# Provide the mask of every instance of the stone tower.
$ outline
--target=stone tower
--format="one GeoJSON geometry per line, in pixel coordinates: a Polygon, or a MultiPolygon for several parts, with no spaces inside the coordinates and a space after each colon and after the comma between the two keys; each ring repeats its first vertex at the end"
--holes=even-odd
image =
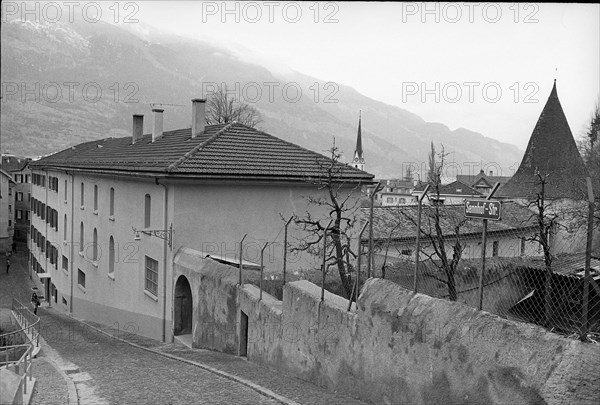
{"type": "Polygon", "coordinates": [[[542,187],[537,172],[546,178],[545,191],[545,199],[564,199],[581,200],[586,198],[586,180],[587,172],[557,95],[556,79],[552,90],[532,133],[523,159],[515,174],[498,192],[498,196],[533,200],[542,187]]]}

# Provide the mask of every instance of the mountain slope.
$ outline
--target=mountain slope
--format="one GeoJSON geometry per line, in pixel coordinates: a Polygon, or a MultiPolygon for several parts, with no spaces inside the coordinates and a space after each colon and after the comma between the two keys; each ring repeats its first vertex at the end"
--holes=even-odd
{"type": "Polygon", "coordinates": [[[400,176],[408,163],[423,168],[429,149],[429,142],[442,143],[457,167],[466,162],[496,162],[505,172],[521,160],[522,152],[515,147],[464,129],[452,131],[442,124],[430,123],[405,110],[365,97],[350,87],[326,82],[295,72],[275,74],[266,67],[244,61],[236,52],[200,41],[157,33],[140,35],[106,23],[41,24],[13,21],[2,25],[2,73],[3,89],[2,112],[2,151],[31,156],[47,154],[83,141],[111,136],[126,136],[130,134],[132,113],[146,114],[145,131],[151,132],[151,103],[163,103],[165,110],[165,130],[189,127],[191,122],[191,98],[207,96],[207,85],[226,82],[229,89],[259,109],[265,115],[260,129],[321,153],[330,147],[334,139],[348,161],[352,157],[359,109],[363,116],[363,138],[367,170],[379,176],[400,176]]]}

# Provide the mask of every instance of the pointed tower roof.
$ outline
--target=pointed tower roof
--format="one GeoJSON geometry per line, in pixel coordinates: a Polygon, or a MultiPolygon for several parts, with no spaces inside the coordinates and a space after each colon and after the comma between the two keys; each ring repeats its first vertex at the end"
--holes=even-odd
{"type": "Polygon", "coordinates": [[[585,179],[587,172],[557,95],[556,84],[556,79],[554,85],[531,136],[523,159],[515,174],[498,192],[498,196],[533,199],[540,190],[540,183],[536,172],[548,177],[545,189],[545,197],[550,199],[567,198],[578,200],[586,198],[586,186],[585,179]]]}
{"type": "Polygon", "coordinates": [[[359,120],[357,138],[356,146],[355,151],[355,157],[358,157],[362,162],[363,158],[362,139],[361,132],[361,112],[359,112],[359,120]]]}

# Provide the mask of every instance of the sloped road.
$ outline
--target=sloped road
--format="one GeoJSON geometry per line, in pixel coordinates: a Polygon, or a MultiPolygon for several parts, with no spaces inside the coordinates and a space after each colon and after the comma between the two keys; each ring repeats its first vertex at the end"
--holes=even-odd
{"type": "Polygon", "coordinates": [[[216,375],[200,368],[139,349],[85,327],[77,321],[48,309],[43,308],[39,310],[43,323],[42,335],[49,346],[55,351],[59,358],[55,360],[75,384],[80,403],[85,404],[272,404],[279,403],[241,384],[216,375]]]}

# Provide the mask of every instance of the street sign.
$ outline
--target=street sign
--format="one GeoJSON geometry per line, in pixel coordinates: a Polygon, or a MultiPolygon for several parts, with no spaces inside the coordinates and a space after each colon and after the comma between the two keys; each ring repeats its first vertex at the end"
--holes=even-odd
{"type": "Polygon", "coordinates": [[[493,220],[501,220],[501,201],[479,200],[465,200],[465,217],[469,218],[473,218],[493,220]]]}

